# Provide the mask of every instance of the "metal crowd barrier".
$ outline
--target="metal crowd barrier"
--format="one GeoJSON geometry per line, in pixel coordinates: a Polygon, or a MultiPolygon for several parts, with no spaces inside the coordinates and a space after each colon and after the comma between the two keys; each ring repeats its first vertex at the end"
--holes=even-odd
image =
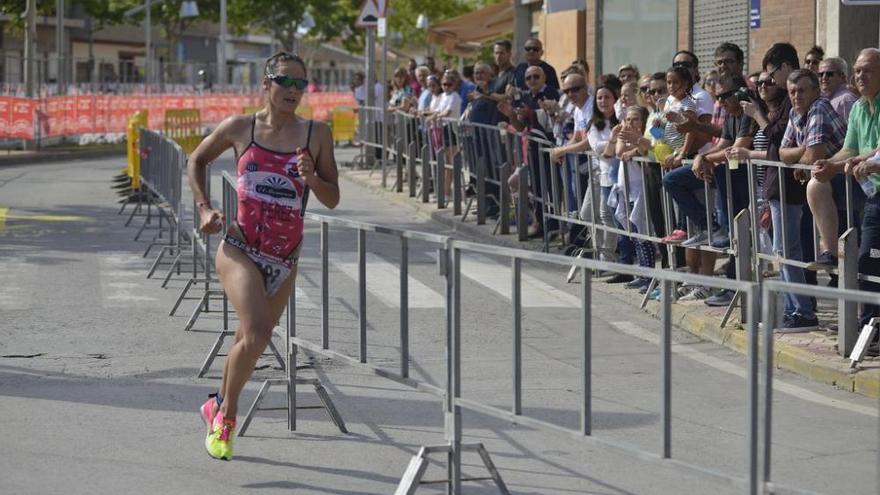
{"type": "MultiPolygon", "coordinates": [[[[476,203],[476,223],[484,224],[489,208],[501,210],[493,233],[510,234],[510,225],[516,225],[517,240],[526,241],[530,197],[545,226],[550,221],[560,222],[562,235],[574,228],[585,229],[592,240],[602,233],[615,234],[653,243],[664,249],[671,268],[676,269],[675,245],[663,243],[662,238],[676,228],[679,208],[660,184],[668,170],[645,158],[635,158],[629,162],[621,162],[626,180],[621,186],[626,218],[631,216],[630,166],[637,166],[642,185],[649,177],[658,190],[662,214],[643,211],[648,232],[636,232],[630,222],[621,222],[622,228],[603,224],[599,216],[600,192],[587,196],[592,205],[584,219],[578,213],[595,177],[597,156],[591,152],[569,156],[560,164],[551,163],[549,156],[552,143],[497,127],[447,119],[440,122],[394,111],[389,119],[387,159],[394,164],[398,179],[393,189],[402,193],[406,183],[410,197],[420,197],[423,203],[428,203],[433,189],[438,210],[447,206],[445,175],[439,171],[450,169],[453,173],[453,210],[464,222],[476,203]],[[455,137],[459,149],[450,164],[438,137],[444,131],[455,137]],[[507,180],[515,173],[521,177],[512,192],[507,180]],[[659,167],[659,175],[650,167],[659,167]],[[657,229],[658,220],[663,228],[657,229]]],[[[756,190],[755,166],[790,168],[810,170],[814,167],[751,159],[739,165],[748,169],[749,195],[747,208],[733,212],[734,192],[730,169],[725,166],[716,167],[716,180],[725,180],[728,218],[719,220],[726,223],[730,244],[723,248],[712,247],[716,204],[714,186],[705,182],[701,195],[706,213],[706,226],[694,226],[688,221],[689,233],[696,228],[707,231],[710,239],[704,244],[690,248],[734,257],[736,279],[763,282],[762,263],[769,261],[792,266],[806,266],[805,262],[761,252],[759,221],[761,201],[756,190]]],[[[852,200],[851,181],[847,180],[847,227],[853,230],[840,237],[840,252],[849,254],[839,257],[840,288],[856,289],[860,280],[880,283],[880,278],[858,273],[857,259],[858,243],[852,200]]],[[[856,304],[840,301],[838,315],[839,352],[846,357],[857,339],[856,304]]],[[[721,317],[720,324],[725,327],[737,306],[740,310],[740,322],[746,319],[742,295],[737,292],[721,317]]],[[[543,250],[549,251],[551,230],[544,227],[543,250]]],[[[367,145],[374,148],[382,146],[383,139],[375,139],[367,145]]],[[[382,110],[361,108],[361,114],[382,110]]],[[[643,308],[647,303],[650,289],[641,303],[643,308]]],[[[682,166],[691,167],[692,161],[686,160],[682,166]]],[[[659,284],[652,280],[650,290],[659,284]]]]}
{"type": "MultiPolygon", "coordinates": [[[[300,349],[364,369],[374,374],[440,398],[444,412],[444,444],[423,446],[409,463],[395,493],[399,495],[415,493],[428,466],[431,454],[447,454],[449,493],[461,494],[462,482],[483,479],[492,480],[502,494],[509,492],[487,449],[481,443],[464,443],[463,409],[546,431],[564,434],[632,455],[639,459],[706,476],[718,482],[745,489],[749,493],[808,493],[771,481],[773,425],[773,329],[778,318],[777,293],[792,292],[823,298],[836,298],[851,304],[877,302],[876,293],[790,284],[774,281],[755,282],[686,274],[678,272],[467,242],[444,236],[307,213],[306,220],[320,224],[320,343],[297,336],[296,291],[291,291],[285,336],[287,357],[282,360],[287,378],[266,380],[242,424],[239,434],[243,436],[271,385],[287,386],[288,429],[295,430],[297,409],[320,407],[326,409],[332,421],[344,432],[346,426],[319,379],[298,377],[297,354],[300,349]],[[672,430],[672,307],[675,283],[687,283],[740,292],[746,310],[748,406],[746,455],[749,464],[743,474],[729,474],[673,457],[672,430]],[[592,273],[599,270],[654,279],[661,288],[660,350],[659,355],[661,419],[660,435],[657,451],[602,437],[593,429],[592,352],[592,273]],[[571,429],[523,413],[522,261],[559,266],[575,265],[581,273],[580,369],[581,391],[578,429],[571,429]],[[509,409],[462,396],[462,335],[480,328],[468,329],[462,325],[462,257],[472,254],[509,258],[511,274],[511,385],[513,396],[509,409]],[[439,275],[445,280],[446,384],[437,386],[410,377],[409,241],[425,242],[437,247],[439,275]],[[371,363],[368,338],[367,273],[367,233],[396,238],[400,247],[399,370],[388,370],[386,360],[371,363]],[[358,335],[357,356],[333,348],[330,321],[330,226],[357,232],[358,335]],[[479,478],[463,478],[462,453],[477,452],[490,476],[479,478]],[[313,384],[322,406],[297,406],[298,384],[313,384]],[[758,321],[762,312],[764,325],[760,331],[758,321]]],[[[179,216],[181,198],[173,177],[181,178],[180,160],[150,160],[148,153],[142,178],[145,184],[179,216]]],[[[237,207],[234,178],[224,173],[222,207],[229,218],[234,218],[237,207]]],[[[192,242],[210,252],[209,238],[195,233],[192,242]]],[[[159,135],[142,137],[144,143],[166,140],[159,135]]],[[[555,208],[558,187],[548,203],[555,208]]],[[[224,304],[224,316],[228,316],[228,305],[224,304]]],[[[228,319],[224,320],[224,330],[228,330],[228,319]]],[[[206,271],[211,264],[205,259],[206,271]]]]}
{"type": "MultiPolygon", "coordinates": [[[[515,423],[592,441],[647,460],[705,475],[723,483],[748,488],[749,493],[759,493],[759,453],[762,449],[759,422],[758,286],[754,283],[597,261],[461,241],[438,235],[405,230],[309,213],[306,220],[319,223],[321,235],[320,342],[312,342],[296,335],[295,316],[290,324],[290,360],[300,348],[371,372],[376,375],[436,396],[443,401],[445,443],[422,447],[409,463],[395,494],[414,494],[421,483],[431,454],[447,454],[450,493],[461,493],[462,482],[471,480],[462,477],[462,453],[478,452],[489,475],[480,479],[492,479],[501,493],[509,493],[486,448],[480,443],[464,443],[462,410],[469,410],[515,423]],[[692,283],[742,292],[749,310],[748,397],[749,404],[747,445],[748,471],[740,475],[733,475],[672,458],[672,415],[671,345],[673,288],[675,283],[692,283]],[[592,427],[592,289],[591,278],[594,269],[654,278],[662,288],[661,348],[659,368],[663,378],[659,399],[662,405],[662,426],[658,452],[647,451],[636,446],[597,436],[592,427]],[[585,279],[581,289],[581,382],[581,428],[574,430],[523,414],[522,311],[521,274],[523,261],[564,266],[575,263],[585,279]],[[462,396],[462,370],[461,351],[462,335],[469,330],[462,327],[461,258],[471,253],[507,257],[511,260],[511,320],[513,331],[510,344],[514,350],[511,362],[513,401],[509,410],[462,396]],[[408,284],[410,239],[427,242],[437,247],[440,274],[446,283],[446,385],[438,387],[410,377],[408,284]],[[368,232],[398,239],[400,247],[400,289],[399,370],[388,370],[386,358],[378,364],[371,361],[367,331],[366,268],[368,232]],[[329,314],[329,262],[331,249],[329,232],[331,226],[355,231],[358,239],[358,339],[356,356],[334,349],[329,314]]],[[[291,297],[290,315],[296,314],[296,299],[291,297]]],[[[295,380],[296,368],[291,360],[289,372],[295,380]]]]}
{"type": "MultiPolygon", "coordinates": [[[[838,289],[857,290],[859,279],[880,283],[880,278],[858,273],[858,213],[854,201],[853,178],[847,177],[845,181],[845,205],[836,205],[839,210],[846,210],[846,227],[843,234],[837,240],[838,268],[830,270],[830,274],[838,275],[838,289]]],[[[812,165],[792,164],[763,160],[751,160],[748,164],[750,209],[753,216],[752,223],[758,226],[759,204],[755,167],[777,168],[777,191],[780,201],[784,201],[787,186],[784,177],[786,170],[802,170],[809,174],[816,168],[812,165]]],[[[842,356],[849,356],[858,338],[857,303],[833,296],[829,299],[838,299],[838,353],[842,356]]],[[[756,279],[760,284],[764,278],[760,263],[764,261],[806,269],[808,261],[791,259],[785,256],[790,241],[785,228],[781,232],[782,255],[775,252],[771,254],[762,253],[757,245],[758,228],[753,230],[753,245],[752,258],[756,279]]],[[[810,237],[814,255],[819,255],[819,231],[814,217],[811,223],[812,230],[810,237]]],[[[783,225],[786,221],[786,209],[781,207],[780,215],[783,225]]],[[[805,200],[803,208],[810,209],[805,200]]],[[[836,210],[833,215],[839,216],[836,210]]]]}
{"type": "MultiPolygon", "coordinates": [[[[287,377],[279,379],[266,379],[243,420],[237,435],[244,436],[258,411],[281,410],[288,410],[288,427],[290,431],[296,430],[297,410],[322,408],[326,410],[331,420],[342,433],[348,433],[345,423],[338,411],[320,379],[297,376],[297,371],[306,368],[311,368],[311,365],[296,366],[296,349],[291,344],[291,338],[295,335],[296,309],[295,298],[296,291],[292,290],[288,304],[287,319],[283,334],[288,357],[283,357],[272,340],[269,340],[268,348],[270,353],[277,361],[281,369],[287,371],[287,377]],[[288,402],[286,407],[260,407],[271,386],[283,386],[287,388],[288,402]],[[296,399],[296,385],[312,385],[320,402],[321,406],[298,405],[296,399]]],[[[222,172],[222,187],[221,207],[228,220],[224,225],[223,232],[224,236],[230,220],[236,218],[238,207],[238,198],[236,188],[236,179],[226,172],[222,172]]],[[[221,290],[223,297],[223,327],[202,365],[198,374],[200,378],[206,374],[216,357],[226,355],[219,353],[226,338],[235,335],[229,328],[229,304],[225,292],[221,290]]],[[[274,334],[278,334],[279,326],[273,329],[274,334]]]]}
{"type": "MultiPolygon", "coordinates": [[[[167,254],[176,254],[180,252],[184,238],[181,229],[182,175],[186,165],[185,156],[177,144],[167,140],[159,133],[141,127],[139,131],[139,141],[142,155],[139,173],[139,188],[146,200],[147,213],[144,222],[135,237],[136,241],[152,223],[152,210],[155,205],[157,220],[156,233],[142,256],[147,257],[154,247],[161,247],[160,252],[152,264],[146,278],[151,278],[167,254]]],[[[132,213],[143,205],[139,204],[132,213]]]]}

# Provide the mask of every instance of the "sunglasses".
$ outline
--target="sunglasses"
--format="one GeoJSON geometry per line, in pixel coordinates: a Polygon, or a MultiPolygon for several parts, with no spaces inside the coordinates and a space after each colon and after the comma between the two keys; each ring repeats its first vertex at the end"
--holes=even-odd
{"type": "Polygon", "coordinates": [[[838,71],[824,71],[822,72],[818,72],[817,75],[820,79],[827,77],[830,78],[835,76],[838,75],[838,71]]]}
{"type": "Polygon", "coordinates": [[[565,88],[562,89],[563,93],[568,94],[566,95],[578,92],[584,88],[584,86],[575,86],[577,87],[565,88]]]}
{"type": "Polygon", "coordinates": [[[759,87],[771,87],[776,85],[775,81],[772,79],[760,79],[756,81],[756,86],[759,87]]]}
{"type": "Polygon", "coordinates": [[[646,86],[644,87],[640,87],[639,90],[642,93],[648,93],[649,89],[650,88],[646,86]]]}
{"type": "Polygon", "coordinates": [[[526,77],[525,75],[525,80],[538,80],[542,77],[539,75],[527,75],[526,77]]]}
{"type": "Polygon", "coordinates": [[[539,47],[531,46],[528,46],[524,47],[525,52],[526,51],[533,52],[537,52],[541,50],[541,48],[539,47]]]}
{"type": "Polygon", "coordinates": [[[453,84],[448,82],[445,82],[440,85],[443,87],[449,87],[453,86],[453,84]]]}
{"type": "Polygon", "coordinates": [[[649,89],[647,92],[648,94],[653,95],[661,95],[666,93],[666,91],[661,89],[649,89]]]}
{"type": "Polygon", "coordinates": [[[735,94],[737,90],[733,90],[718,94],[717,97],[719,101],[723,101],[735,95],[735,94]]]}
{"type": "Polygon", "coordinates": [[[679,61],[673,63],[673,67],[680,67],[688,69],[695,67],[693,63],[689,61],[679,61]]]}
{"type": "Polygon", "coordinates": [[[290,77],[290,76],[274,74],[269,74],[265,77],[282,87],[287,89],[294,87],[298,90],[304,90],[308,83],[308,79],[290,77]]]}

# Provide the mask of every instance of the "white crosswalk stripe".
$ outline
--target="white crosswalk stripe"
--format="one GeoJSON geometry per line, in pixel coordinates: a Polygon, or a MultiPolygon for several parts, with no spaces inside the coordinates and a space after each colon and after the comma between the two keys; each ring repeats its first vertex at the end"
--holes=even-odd
{"type": "MultiPolygon", "coordinates": [[[[467,253],[463,253],[461,259],[462,264],[461,275],[491,290],[508,300],[511,300],[511,267],[495,261],[488,257],[482,255],[467,253]]],[[[579,298],[561,290],[533,276],[522,272],[521,281],[521,292],[522,308],[579,308],[581,303],[579,298]]],[[[425,253],[436,260],[438,254],[434,251],[425,253]]]]}
{"type": "Polygon", "coordinates": [[[144,281],[144,277],[147,267],[146,262],[140,255],[123,252],[105,252],[99,254],[100,264],[99,268],[102,296],[102,303],[104,307],[129,307],[134,304],[152,303],[157,302],[157,298],[145,294],[149,286],[144,281]]]}
{"type": "Polygon", "coordinates": [[[26,291],[23,281],[29,271],[34,269],[35,267],[27,263],[26,259],[22,258],[3,258],[0,262],[0,310],[12,310],[27,309],[29,306],[28,302],[30,299],[25,292],[26,291]]]}
{"type": "Polygon", "coordinates": [[[311,299],[308,295],[303,288],[297,285],[295,288],[295,300],[297,309],[311,310],[319,308],[311,299]]]}
{"type": "MultiPolygon", "coordinates": [[[[393,264],[374,254],[368,252],[366,260],[367,290],[389,307],[400,308],[399,289],[400,285],[400,271],[398,265],[393,264]]],[[[408,302],[409,308],[445,308],[445,297],[410,275],[408,279],[409,298],[408,302]]],[[[331,257],[331,264],[354,281],[358,281],[358,264],[356,258],[356,253],[346,252],[344,253],[334,253],[331,257]]]]}

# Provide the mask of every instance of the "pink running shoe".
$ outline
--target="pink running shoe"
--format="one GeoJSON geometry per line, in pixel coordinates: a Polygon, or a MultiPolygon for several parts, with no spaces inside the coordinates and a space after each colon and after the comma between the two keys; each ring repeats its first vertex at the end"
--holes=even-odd
{"type": "Polygon", "coordinates": [[[677,244],[683,242],[688,239],[688,235],[686,231],[679,229],[675,229],[671,234],[663,238],[662,242],[669,244],[677,244]]]}
{"type": "Polygon", "coordinates": [[[220,410],[215,398],[212,394],[206,402],[201,406],[200,410],[201,416],[207,428],[208,435],[211,432],[216,413],[220,410]]]}
{"type": "Polygon", "coordinates": [[[230,419],[226,418],[223,413],[218,411],[215,415],[211,430],[206,437],[205,446],[207,451],[210,456],[217,459],[232,460],[232,447],[236,422],[234,418],[230,419]]]}

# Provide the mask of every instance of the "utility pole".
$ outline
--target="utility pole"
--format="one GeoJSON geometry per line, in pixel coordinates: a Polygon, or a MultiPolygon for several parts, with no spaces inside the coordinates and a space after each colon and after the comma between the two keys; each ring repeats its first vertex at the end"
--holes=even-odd
{"type": "Polygon", "coordinates": [[[220,0],[220,34],[218,48],[218,76],[219,88],[221,91],[225,91],[227,83],[227,58],[226,60],[227,52],[227,0],[220,0]]]}
{"type": "Polygon", "coordinates": [[[145,24],[145,69],[144,73],[145,79],[145,92],[148,96],[152,92],[150,87],[152,80],[152,62],[151,29],[151,14],[152,0],[146,0],[145,5],[146,9],[145,24]]]}
{"type": "Polygon", "coordinates": [[[24,73],[26,97],[34,97],[36,88],[35,77],[36,35],[36,0],[27,0],[26,9],[25,45],[24,50],[25,66],[24,73]]]}
{"type": "Polygon", "coordinates": [[[65,68],[67,64],[66,63],[64,45],[64,16],[65,4],[64,0],[56,0],[56,32],[57,80],[58,90],[59,94],[66,94],[66,85],[67,81],[65,68]]]}
{"type": "MultiPolygon", "coordinates": [[[[365,92],[365,102],[367,107],[372,107],[377,104],[374,97],[375,77],[375,32],[374,28],[368,27],[366,30],[366,57],[365,92]]],[[[367,127],[366,134],[368,137],[367,142],[376,142],[376,139],[369,139],[376,136],[375,122],[371,118],[367,118],[367,127]]],[[[375,157],[373,148],[365,147],[367,165],[371,167],[375,161],[375,157]]],[[[371,110],[367,110],[366,116],[374,115],[371,110]]]]}

